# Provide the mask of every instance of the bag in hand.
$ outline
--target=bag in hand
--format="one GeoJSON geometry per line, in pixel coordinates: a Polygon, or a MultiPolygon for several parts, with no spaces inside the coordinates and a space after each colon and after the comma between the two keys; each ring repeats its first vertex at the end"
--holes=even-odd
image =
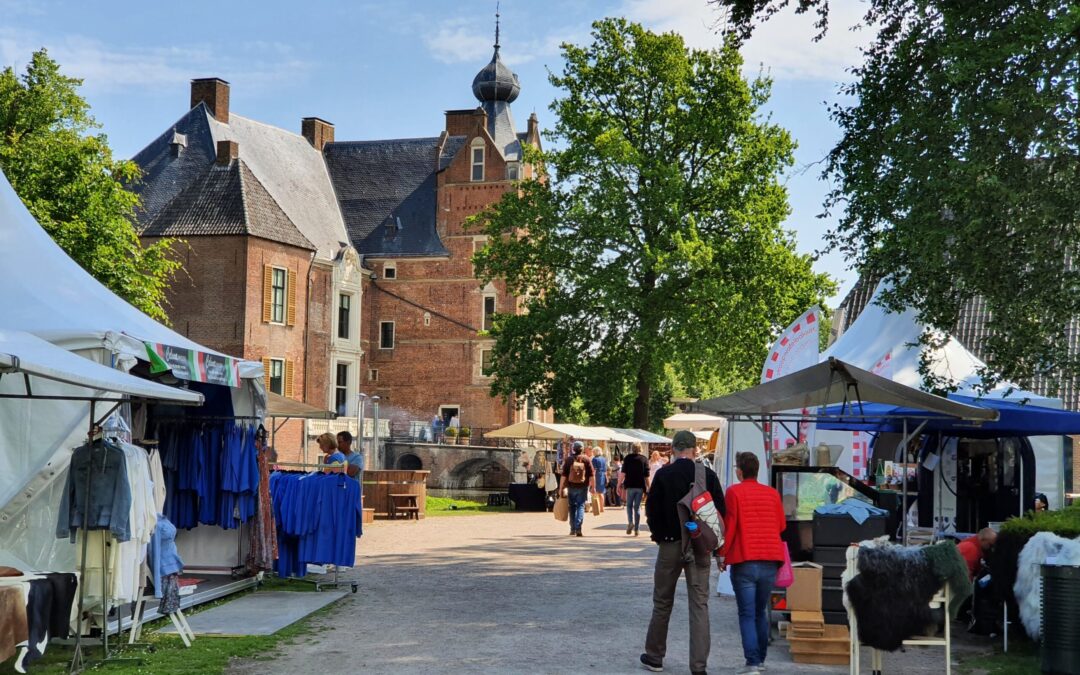
{"type": "Polygon", "coordinates": [[[569,520],[569,505],[567,497],[558,497],[555,502],[553,512],[555,519],[559,521],[565,522],[569,520]]]}
{"type": "Polygon", "coordinates": [[[591,511],[594,516],[599,516],[603,511],[603,505],[602,496],[596,493],[593,493],[591,501],[591,511]]]}

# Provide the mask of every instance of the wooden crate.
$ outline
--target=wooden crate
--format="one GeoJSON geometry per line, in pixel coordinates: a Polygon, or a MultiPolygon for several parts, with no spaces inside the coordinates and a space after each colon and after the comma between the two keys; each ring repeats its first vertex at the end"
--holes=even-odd
{"type": "Polygon", "coordinates": [[[794,659],[796,655],[804,655],[808,656],[819,655],[842,655],[846,659],[850,649],[850,636],[846,626],[826,625],[824,637],[797,637],[789,636],[788,640],[790,651],[794,659]]]}

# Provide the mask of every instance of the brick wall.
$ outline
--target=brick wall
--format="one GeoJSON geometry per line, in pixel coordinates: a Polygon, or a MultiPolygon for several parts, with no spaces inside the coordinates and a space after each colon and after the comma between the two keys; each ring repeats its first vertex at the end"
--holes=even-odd
{"type": "MultiPolygon", "coordinates": [[[[485,139],[485,182],[470,182],[470,139],[452,163],[437,177],[437,228],[449,255],[448,259],[393,259],[397,278],[385,279],[384,270],[388,259],[368,258],[365,264],[374,270],[379,280],[364,287],[364,333],[366,354],[362,387],[415,419],[430,420],[442,405],[461,407],[461,425],[482,428],[501,427],[517,421],[519,414],[515,401],[504,402],[489,395],[490,380],[480,373],[481,350],[493,342],[477,333],[482,328],[484,295],[493,291],[500,314],[517,305],[501,281],[484,288],[474,275],[471,259],[480,237],[476,231],[465,231],[463,221],[499,199],[512,184],[505,180],[506,166],[495,148],[485,139]],[[391,350],[380,349],[380,324],[385,320],[395,322],[395,347],[391,350]],[[378,369],[378,380],[372,383],[369,370],[378,369]]],[[[459,132],[477,118],[464,112],[448,116],[448,127],[459,132]]],[[[550,411],[539,418],[551,419],[550,411]]]]}

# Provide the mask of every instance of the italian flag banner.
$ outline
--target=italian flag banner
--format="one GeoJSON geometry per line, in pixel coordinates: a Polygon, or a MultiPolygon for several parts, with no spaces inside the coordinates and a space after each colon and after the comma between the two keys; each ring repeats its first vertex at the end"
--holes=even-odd
{"type": "Polygon", "coordinates": [[[169,372],[180,379],[233,387],[240,387],[239,360],[231,357],[211,354],[165,344],[144,342],[151,367],[151,373],[155,374],[169,372]]]}

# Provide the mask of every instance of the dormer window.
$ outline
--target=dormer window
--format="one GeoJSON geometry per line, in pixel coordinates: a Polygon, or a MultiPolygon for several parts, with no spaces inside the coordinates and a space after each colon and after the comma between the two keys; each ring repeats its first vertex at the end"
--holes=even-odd
{"type": "Polygon", "coordinates": [[[178,157],[187,146],[187,135],[174,131],[170,144],[173,157],[178,157]]]}
{"type": "Polygon", "coordinates": [[[509,162],[507,165],[507,180],[518,180],[520,176],[520,171],[518,162],[509,162]]]}
{"type": "Polygon", "coordinates": [[[471,149],[471,181],[476,182],[483,181],[485,173],[484,141],[479,137],[472,142],[471,149]]]}

